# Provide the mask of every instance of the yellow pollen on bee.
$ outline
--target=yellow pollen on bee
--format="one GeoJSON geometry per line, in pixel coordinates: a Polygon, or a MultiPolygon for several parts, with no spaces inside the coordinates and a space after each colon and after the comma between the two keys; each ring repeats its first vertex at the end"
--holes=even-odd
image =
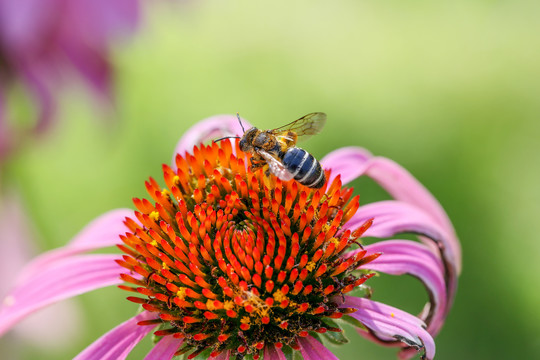
{"type": "Polygon", "coordinates": [[[184,300],[186,295],[186,290],[188,290],[184,287],[179,287],[178,292],[177,290],[176,296],[182,300],[184,300]]]}
{"type": "Polygon", "coordinates": [[[249,324],[251,323],[251,319],[249,317],[245,316],[239,321],[244,324],[249,324]]]}
{"type": "Polygon", "coordinates": [[[209,311],[212,311],[216,309],[215,305],[214,307],[214,302],[210,299],[208,299],[206,303],[206,306],[209,311]]]}
{"type": "Polygon", "coordinates": [[[287,299],[287,298],[283,293],[282,291],[278,289],[278,290],[274,292],[273,296],[274,300],[278,302],[282,302],[282,301],[287,299]]]}
{"type": "Polygon", "coordinates": [[[152,220],[157,221],[159,220],[160,216],[158,211],[152,211],[149,215],[149,216],[152,220]]]}
{"type": "Polygon", "coordinates": [[[224,302],[224,306],[223,306],[225,310],[232,310],[234,307],[234,302],[229,300],[224,302]]]}
{"type": "Polygon", "coordinates": [[[305,267],[309,272],[313,271],[316,266],[316,263],[312,261],[311,261],[307,263],[305,267]]]}

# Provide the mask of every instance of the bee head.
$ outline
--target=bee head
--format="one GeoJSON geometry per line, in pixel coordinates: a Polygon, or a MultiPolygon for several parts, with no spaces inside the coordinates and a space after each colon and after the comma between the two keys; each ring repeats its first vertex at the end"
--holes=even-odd
{"type": "Polygon", "coordinates": [[[254,127],[252,127],[245,132],[240,141],[239,144],[240,149],[244,152],[247,152],[252,150],[253,148],[252,143],[254,138],[258,131],[258,129],[254,127]]]}

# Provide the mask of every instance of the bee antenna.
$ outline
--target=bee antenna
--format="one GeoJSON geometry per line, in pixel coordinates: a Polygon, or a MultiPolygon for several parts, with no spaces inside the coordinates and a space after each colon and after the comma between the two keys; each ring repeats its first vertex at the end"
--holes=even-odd
{"type": "Polygon", "coordinates": [[[241,121],[240,116],[238,111],[237,114],[237,118],[239,122],[244,133],[245,133],[245,130],[241,121]]]}
{"type": "Polygon", "coordinates": [[[225,137],[224,137],[213,140],[213,143],[215,143],[222,140],[232,138],[241,138],[238,136],[227,136],[225,137]]]}

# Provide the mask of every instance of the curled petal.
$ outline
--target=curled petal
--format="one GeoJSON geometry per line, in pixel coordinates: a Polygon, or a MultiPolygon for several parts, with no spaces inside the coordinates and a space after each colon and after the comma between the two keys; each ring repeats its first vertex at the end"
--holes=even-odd
{"type": "Polygon", "coordinates": [[[418,207],[404,202],[396,201],[383,201],[361,206],[356,213],[346,225],[352,228],[359,226],[368,219],[375,218],[372,226],[365,232],[364,236],[370,236],[382,238],[393,236],[397,234],[410,232],[422,235],[421,239],[428,247],[433,248],[433,241],[436,245],[437,252],[441,253],[446,271],[445,277],[448,295],[448,306],[451,305],[457,285],[457,265],[455,261],[457,258],[453,252],[453,248],[450,244],[452,241],[452,235],[447,232],[426,213],[418,207]]]}
{"type": "Polygon", "coordinates": [[[461,270],[461,249],[452,225],[444,210],[439,203],[427,189],[405,169],[393,161],[383,157],[373,157],[364,149],[357,147],[349,147],[330,152],[321,162],[325,168],[332,169],[335,174],[341,174],[341,178],[344,183],[351,181],[360,176],[366,175],[373,179],[393,197],[398,200],[414,205],[422,209],[440,225],[445,230],[449,237],[447,244],[453,257],[452,261],[455,265],[458,275],[461,270]]]}
{"type": "Polygon", "coordinates": [[[330,359],[339,360],[333,353],[322,344],[314,338],[310,336],[303,338],[298,338],[298,343],[304,360],[325,360],[330,359]]]}
{"type": "Polygon", "coordinates": [[[148,325],[142,326],[138,325],[139,322],[156,318],[155,314],[145,311],[138,315],[121,324],[102,336],[73,359],[78,360],[116,360],[125,359],[130,352],[155,326],[148,325]]]}
{"type": "Polygon", "coordinates": [[[40,272],[36,272],[32,275],[18,282],[14,290],[7,295],[0,307],[0,335],[7,331],[20,320],[38,309],[58,301],[107,286],[118,284],[122,282],[119,278],[122,269],[114,260],[118,255],[86,255],[75,257],[69,257],[58,261],[40,272]]]}
{"type": "Polygon", "coordinates": [[[281,349],[276,348],[273,344],[265,346],[263,359],[266,360],[287,360],[281,349]]]}
{"type": "Polygon", "coordinates": [[[184,341],[184,339],[179,339],[172,336],[165,336],[159,341],[147,355],[144,360],[167,360],[172,359],[177,351],[184,341]]]}
{"type": "MultiPolygon", "coordinates": [[[[424,285],[429,293],[430,303],[426,306],[427,311],[420,316],[428,325],[427,329],[433,336],[438,333],[443,323],[448,310],[447,303],[447,296],[444,275],[444,269],[441,260],[422,244],[413,241],[405,240],[392,240],[375,243],[364,248],[370,253],[382,252],[384,255],[362,266],[363,268],[395,275],[409,274],[419,279],[424,285]]],[[[353,251],[345,256],[353,255],[353,251]]]]}
{"type": "Polygon", "coordinates": [[[382,341],[390,341],[393,339],[402,342],[404,347],[412,347],[418,350],[424,349],[425,353],[427,359],[433,359],[435,352],[435,345],[432,337],[418,322],[418,318],[412,315],[395,308],[367,299],[350,296],[346,296],[345,300],[341,306],[356,308],[355,312],[348,315],[356,319],[369,329],[372,334],[382,341]]]}
{"type": "Polygon", "coordinates": [[[370,152],[365,149],[353,146],[351,147],[344,147],[333,151],[329,153],[320,161],[322,166],[326,169],[331,169],[332,171],[328,183],[330,184],[336,176],[340,175],[341,177],[342,184],[346,184],[365,174],[367,163],[373,156],[370,152]]]}
{"type": "Polygon", "coordinates": [[[133,211],[128,209],[117,209],[108,212],[100,216],[91,222],[65,246],[60,248],[49,251],[37,257],[25,267],[19,276],[18,281],[24,281],[25,278],[33,276],[37,272],[42,272],[46,267],[51,266],[55,262],[66,257],[76,255],[83,252],[95,250],[116,245],[119,241],[118,236],[128,230],[123,223],[125,218],[133,215],[133,211]]]}
{"type": "Polygon", "coordinates": [[[404,202],[390,200],[388,201],[381,201],[361,206],[348,222],[346,227],[354,228],[359,226],[369,219],[374,218],[373,225],[365,232],[364,236],[383,237],[391,236],[397,233],[408,232],[412,232],[424,235],[433,239],[439,242],[447,241],[446,234],[443,228],[436,223],[429,215],[420,209],[414,206],[404,202]]]}
{"type": "MultiPolygon", "coordinates": [[[[173,156],[173,160],[172,163],[175,164],[175,158],[176,154],[183,154],[186,152],[191,152],[194,146],[208,141],[227,136],[242,136],[243,132],[242,128],[236,116],[230,115],[219,115],[207,118],[206,118],[190,128],[182,137],[176,146],[173,156]]],[[[241,118],[244,129],[247,129],[251,127],[250,123],[241,118]]]]}

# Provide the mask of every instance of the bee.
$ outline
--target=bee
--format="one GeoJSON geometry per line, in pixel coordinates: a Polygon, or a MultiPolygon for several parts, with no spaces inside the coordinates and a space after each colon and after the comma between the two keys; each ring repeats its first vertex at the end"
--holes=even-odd
{"type": "MultiPolygon", "coordinates": [[[[263,130],[253,127],[245,131],[237,113],[238,120],[244,132],[242,137],[235,137],[241,139],[239,144],[241,151],[252,153],[251,164],[252,171],[266,167],[266,176],[270,172],[283,181],[294,179],[306,186],[312,188],[321,188],[326,181],[325,174],[318,160],[307,151],[296,146],[297,141],[306,139],[320,132],[326,121],[326,113],[316,112],[304,116],[290,123],[272,130],[263,130]]],[[[225,139],[221,138],[214,141],[225,139]]]]}

